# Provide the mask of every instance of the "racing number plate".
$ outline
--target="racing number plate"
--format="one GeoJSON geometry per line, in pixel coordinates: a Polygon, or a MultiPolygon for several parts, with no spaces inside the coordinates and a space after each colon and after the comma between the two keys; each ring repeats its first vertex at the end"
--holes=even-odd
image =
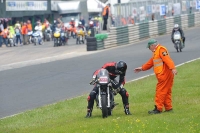
{"type": "Polygon", "coordinates": [[[108,83],[108,78],[106,77],[100,77],[99,79],[99,83],[108,83]]]}

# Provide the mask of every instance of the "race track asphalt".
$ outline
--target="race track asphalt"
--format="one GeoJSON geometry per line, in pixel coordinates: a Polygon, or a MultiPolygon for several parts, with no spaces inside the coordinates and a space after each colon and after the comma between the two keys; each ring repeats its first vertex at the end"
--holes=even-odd
{"type": "MultiPolygon", "coordinates": [[[[132,45],[122,46],[115,48],[104,50],[97,52],[92,53],[61,60],[40,64],[33,65],[24,67],[0,71],[0,118],[6,117],[12,115],[32,109],[45,105],[54,103],[59,101],[76,97],[84,94],[88,94],[92,88],[92,86],[88,85],[94,71],[99,68],[105,63],[111,61],[115,61],[124,60],[128,65],[126,80],[128,81],[147,75],[154,73],[152,70],[136,74],[133,71],[134,68],[140,66],[144,63],[150,58],[152,54],[150,50],[146,48],[147,42],[149,40],[143,40],[140,42],[132,45]]],[[[160,43],[167,47],[170,54],[176,65],[180,64],[193,59],[200,57],[200,32],[199,34],[200,28],[196,27],[197,28],[192,28],[185,31],[186,41],[186,46],[181,53],[177,53],[172,44],[171,41],[170,35],[165,35],[154,38],[160,43]]]]}

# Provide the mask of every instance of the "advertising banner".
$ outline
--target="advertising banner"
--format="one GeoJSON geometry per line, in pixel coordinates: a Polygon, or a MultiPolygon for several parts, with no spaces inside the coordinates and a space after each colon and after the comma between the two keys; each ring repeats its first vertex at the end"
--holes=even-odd
{"type": "Polygon", "coordinates": [[[152,6],[150,5],[146,7],[147,9],[147,13],[150,14],[152,13],[152,6]]]}
{"type": "Polygon", "coordinates": [[[192,1],[190,1],[190,7],[196,7],[196,1],[194,0],[192,1]]]}
{"type": "Polygon", "coordinates": [[[182,1],[182,11],[186,11],[186,1],[182,1]]]}
{"type": "Polygon", "coordinates": [[[180,3],[177,3],[173,4],[174,11],[174,15],[180,15],[181,11],[180,7],[180,3]]]}
{"type": "Polygon", "coordinates": [[[156,6],[156,12],[159,13],[160,11],[160,5],[158,3],[156,6]]]}
{"type": "Polygon", "coordinates": [[[173,3],[168,3],[168,10],[171,11],[172,11],[173,3]]]}
{"type": "Polygon", "coordinates": [[[35,10],[33,11],[38,11],[47,10],[47,1],[6,1],[6,11],[31,11],[35,10]]]}
{"type": "Polygon", "coordinates": [[[156,5],[152,5],[152,13],[156,13],[156,5]]]}
{"type": "Polygon", "coordinates": [[[200,9],[200,1],[198,0],[196,2],[196,9],[200,9]]]}
{"type": "Polygon", "coordinates": [[[160,14],[161,16],[166,15],[166,6],[164,5],[160,5],[160,14]]]}
{"type": "Polygon", "coordinates": [[[189,8],[190,8],[190,2],[188,1],[186,1],[186,7],[189,8]]]}
{"type": "Polygon", "coordinates": [[[146,15],[144,6],[140,7],[140,21],[146,20],[145,19],[145,17],[146,15]]]}
{"type": "Polygon", "coordinates": [[[132,16],[135,17],[137,16],[137,8],[133,7],[132,10],[132,16]]]}

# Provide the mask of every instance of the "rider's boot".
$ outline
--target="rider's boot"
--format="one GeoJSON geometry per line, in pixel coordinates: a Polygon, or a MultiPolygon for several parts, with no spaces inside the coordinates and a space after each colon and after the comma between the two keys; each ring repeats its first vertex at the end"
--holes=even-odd
{"type": "Polygon", "coordinates": [[[87,113],[85,117],[86,118],[90,118],[92,115],[92,109],[87,108],[89,109],[87,109],[87,113]]]}
{"type": "Polygon", "coordinates": [[[133,115],[130,113],[129,106],[130,105],[125,105],[124,107],[124,111],[126,115],[133,115]]]}

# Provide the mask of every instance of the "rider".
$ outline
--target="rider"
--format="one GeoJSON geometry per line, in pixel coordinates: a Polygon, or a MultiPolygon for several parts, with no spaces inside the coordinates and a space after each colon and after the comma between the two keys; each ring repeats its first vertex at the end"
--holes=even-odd
{"type": "Polygon", "coordinates": [[[42,42],[43,37],[42,30],[42,26],[40,21],[38,21],[36,26],[35,27],[35,31],[38,32],[39,36],[40,34],[39,44],[43,43],[42,42]]]}
{"type": "MultiPolygon", "coordinates": [[[[131,115],[131,114],[129,110],[129,106],[128,97],[129,95],[125,88],[123,86],[125,83],[125,77],[127,66],[127,65],[124,61],[121,61],[117,62],[109,62],[103,65],[102,68],[108,70],[109,74],[111,80],[115,80],[113,81],[117,83],[115,84],[112,83],[112,87],[116,90],[117,89],[119,89],[118,93],[121,95],[124,107],[125,114],[127,115],[131,115]],[[119,77],[119,81],[118,83],[115,79],[118,75],[119,77]]],[[[93,89],[90,93],[87,99],[88,100],[87,113],[86,118],[92,116],[92,112],[95,98],[98,93],[98,89],[96,85],[95,85],[93,89]]],[[[93,75],[93,79],[91,83],[96,79],[96,76],[100,70],[101,69],[97,70],[96,70],[93,75]]]]}
{"type": "Polygon", "coordinates": [[[171,39],[174,44],[174,40],[173,36],[176,31],[179,31],[181,35],[181,37],[183,40],[183,46],[185,46],[185,39],[183,29],[182,31],[181,26],[180,28],[178,24],[175,24],[171,34],[171,39]]]}
{"type": "Polygon", "coordinates": [[[78,28],[82,28],[83,32],[85,30],[83,24],[82,26],[82,22],[79,22],[78,24],[78,28]]]}
{"type": "Polygon", "coordinates": [[[74,39],[75,37],[73,33],[76,33],[75,23],[74,18],[71,18],[71,22],[70,20],[69,25],[71,25],[71,29],[70,27],[71,31],[71,35],[74,39]]]}

